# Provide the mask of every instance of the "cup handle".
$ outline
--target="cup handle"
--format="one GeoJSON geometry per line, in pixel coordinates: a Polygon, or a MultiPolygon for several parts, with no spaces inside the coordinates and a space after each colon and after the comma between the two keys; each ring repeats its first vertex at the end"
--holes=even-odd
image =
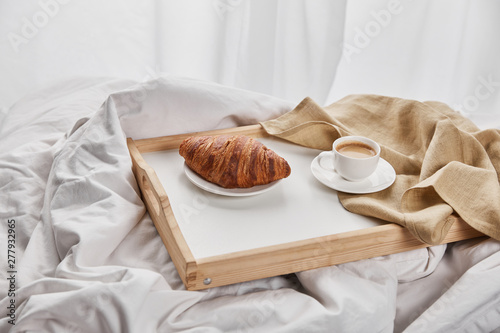
{"type": "Polygon", "coordinates": [[[333,166],[333,160],[334,156],[332,151],[324,151],[319,154],[318,161],[319,166],[323,169],[330,172],[335,170],[333,166]],[[326,163],[321,161],[326,158],[330,159],[329,163],[328,164],[324,164],[326,163]]]}

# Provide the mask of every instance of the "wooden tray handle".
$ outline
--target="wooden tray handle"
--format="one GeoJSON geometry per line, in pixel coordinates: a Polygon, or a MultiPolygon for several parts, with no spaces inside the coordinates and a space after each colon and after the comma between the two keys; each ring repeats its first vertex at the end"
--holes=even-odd
{"type": "Polygon", "coordinates": [[[144,160],[138,148],[133,140],[128,137],[127,142],[132,161],[132,169],[142,193],[142,198],[157,230],[171,257],[178,271],[183,282],[187,286],[191,286],[190,280],[196,279],[197,266],[194,258],[180,230],[172,211],[168,197],[163,187],[154,170],[144,160]]]}
{"type": "Polygon", "coordinates": [[[140,186],[143,192],[143,198],[148,205],[148,209],[149,213],[154,215],[154,218],[159,218],[163,212],[160,198],[157,191],[153,190],[153,185],[149,175],[146,170],[141,168],[138,173],[139,177],[138,182],[140,182],[140,186]]]}

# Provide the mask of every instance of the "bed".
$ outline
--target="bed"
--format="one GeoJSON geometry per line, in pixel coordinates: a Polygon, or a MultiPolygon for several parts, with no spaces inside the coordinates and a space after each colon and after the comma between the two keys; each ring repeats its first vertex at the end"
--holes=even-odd
{"type": "MultiPolygon", "coordinates": [[[[273,24],[266,15],[255,29],[231,29],[232,33],[249,32],[251,36],[235,49],[224,49],[228,67],[222,67],[205,34],[182,34],[183,44],[176,34],[164,34],[160,49],[150,45],[153,33],[168,21],[180,25],[198,24],[202,16],[211,17],[216,24],[202,33],[219,32],[220,24],[255,21],[245,10],[263,9],[263,2],[225,1],[199,3],[200,8],[219,10],[204,16],[175,2],[134,4],[136,11],[131,13],[125,0],[105,7],[96,2],[96,10],[77,2],[42,1],[13,8],[3,3],[4,35],[0,65],[3,73],[0,97],[0,254],[1,266],[0,332],[500,332],[500,240],[476,234],[470,239],[379,255],[308,269],[299,269],[198,290],[188,290],[147,209],[126,139],[138,140],[250,126],[271,121],[294,110],[309,95],[323,108],[351,95],[389,96],[406,100],[442,102],[483,130],[500,131],[498,65],[500,49],[492,32],[498,31],[498,4],[463,2],[449,15],[451,2],[372,1],[331,2],[306,8],[296,2],[290,8],[281,3],[265,13],[278,13],[285,29],[276,29],[277,43],[265,42],[277,52],[257,65],[243,55],[250,49],[257,55],[256,41],[267,35],[273,24]],[[16,42],[19,53],[12,50],[12,36],[38,21],[37,34],[16,42]],[[118,31],[101,29],[108,19],[123,36],[106,54],[107,43],[118,31]],[[329,48],[315,31],[322,26],[345,29],[328,36],[329,48]],[[309,33],[294,41],[286,38],[286,29],[309,33]],[[153,26],[147,15],[155,14],[170,18],[153,26]],[[312,16],[318,19],[310,30],[300,28],[312,16]],[[185,58],[186,45],[204,39],[185,58]],[[203,55],[205,63],[197,62],[195,55],[203,55]],[[177,21],[180,13],[187,17],[184,23],[177,21]],[[298,58],[286,57],[306,49],[298,58]],[[68,52],[56,52],[65,43],[68,52]],[[246,63],[236,71],[230,65],[246,63]]],[[[348,212],[336,201],[344,216],[367,222],[362,215],[348,212]]],[[[321,192],[337,199],[338,192],[314,183],[321,192]]],[[[238,36],[224,35],[231,42],[238,36]]]]}
{"type": "Polygon", "coordinates": [[[310,270],[196,291],[187,291],[141,199],[126,141],[127,136],[136,139],[253,124],[278,117],[296,107],[292,103],[269,96],[203,81],[173,77],[164,77],[144,83],[113,79],[83,79],[67,81],[27,96],[14,105],[3,120],[1,129],[2,177],[3,260],[13,265],[3,270],[2,289],[7,291],[14,284],[15,288],[1,300],[2,307],[15,309],[1,319],[2,330],[69,332],[73,331],[114,332],[160,331],[221,332],[229,331],[298,332],[355,331],[359,332],[420,331],[492,331],[498,328],[500,316],[498,310],[500,243],[488,236],[310,270]],[[15,241],[6,243],[8,235],[15,235],[15,241]]]}

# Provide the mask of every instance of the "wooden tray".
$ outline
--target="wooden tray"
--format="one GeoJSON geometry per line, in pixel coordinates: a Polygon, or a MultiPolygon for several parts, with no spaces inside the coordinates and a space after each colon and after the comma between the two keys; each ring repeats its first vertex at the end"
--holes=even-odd
{"type": "MultiPolygon", "coordinates": [[[[164,185],[153,168],[147,163],[144,157],[149,153],[158,152],[178,151],[180,143],[187,137],[193,135],[242,134],[257,138],[279,140],[281,145],[297,146],[278,139],[270,138],[260,125],[252,125],[243,127],[138,140],[127,139],[128,146],[133,164],[133,171],[141,190],[144,202],[161,238],[173,261],[187,290],[198,290],[312,269],[430,246],[414,238],[407,230],[399,225],[349,213],[342,208],[339,203],[332,202],[333,207],[343,219],[366,219],[358,227],[348,231],[320,234],[302,239],[290,241],[286,241],[260,246],[257,237],[250,237],[249,242],[255,241],[257,245],[238,250],[205,256],[193,254],[192,248],[188,244],[182,225],[182,216],[177,215],[164,185]]],[[[458,218],[447,235],[443,243],[478,237],[483,235],[458,218]]],[[[325,194],[336,196],[336,192],[313,181],[314,186],[322,186],[325,194]]],[[[177,155],[179,163],[183,163],[183,158],[177,155]]],[[[297,216],[303,216],[304,212],[297,212],[297,216]]],[[[182,175],[171,175],[180,179],[182,175]]],[[[239,205],[244,205],[246,201],[240,201],[239,205]]],[[[219,198],[219,203],[227,199],[219,198]]],[[[224,219],[225,215],[220,215],[220,220],[224,219]]],[[[283,230],[282,235],[286,235],[286,230],[283,230]]],[[[292,175],[295,168],[292,164],[292,175]]],[[[228,206],[232,199],[228,198],[228,206]]]]}

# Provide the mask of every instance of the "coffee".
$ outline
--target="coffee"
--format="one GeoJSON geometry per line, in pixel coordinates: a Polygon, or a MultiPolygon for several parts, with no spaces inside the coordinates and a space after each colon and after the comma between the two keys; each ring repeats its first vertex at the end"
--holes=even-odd
{"type": "Polygon", "coordinates": [[[376,151],[369,145],[359,141],[346,141],[337,145],[336,150],[342,155],[354,158],[367,158],[372,157],[376,155],[376,151]]]}

